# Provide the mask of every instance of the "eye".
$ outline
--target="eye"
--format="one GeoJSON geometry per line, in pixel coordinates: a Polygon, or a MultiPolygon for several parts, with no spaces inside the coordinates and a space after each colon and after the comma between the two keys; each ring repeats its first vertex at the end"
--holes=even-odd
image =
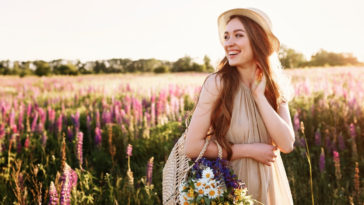
{"type": "Polygon", "coordinates": [[[237,34],[234,36],[239,37],[244,37],[244,35],[242,34],[237,34]]]}
{"type": "Polygon", "coordinates": [[[228,35],[224,35],[224,39],[227,40],[228,39],[228,35]]]}

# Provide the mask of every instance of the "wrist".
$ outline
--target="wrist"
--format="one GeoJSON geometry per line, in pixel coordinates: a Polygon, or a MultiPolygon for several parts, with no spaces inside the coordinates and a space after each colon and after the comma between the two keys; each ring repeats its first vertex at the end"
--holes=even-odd
{"type": "Polygon", "coordinates": [[[266,100],[266,98],[264,94],[256,94],[258,95],[253,95],[254,100],[258,103],[260,102],[264,102],[262,101],[266,100]]]}
{"type": "Polygon", "coordinates": [[[252,144],[235,144],[232,146],[233,152],[232,160],[243,158],[251,158],[252,156],[252,151],[253,147],[252,144]]]}

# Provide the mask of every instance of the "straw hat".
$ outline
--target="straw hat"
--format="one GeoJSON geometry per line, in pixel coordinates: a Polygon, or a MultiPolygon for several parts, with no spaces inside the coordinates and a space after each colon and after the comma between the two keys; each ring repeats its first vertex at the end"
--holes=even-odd
{"type": "Polygon", "coordinates": [[[254,8],[236,8],[238,9],[233,9],[223,12],[218,18],[218,25],[219,37],[222,44],[224,43],[224,34],[226,25],[229,20],[231,16],[236,15],[245,16],[251,19],[260,25],[264,30],[267,34],[270,41],[273,47],[274,51],[278,52],[279,51],[280,43],[276,36],[272,33],[272,24],[268,16],[262,11],[258,9],[254,8]]]}

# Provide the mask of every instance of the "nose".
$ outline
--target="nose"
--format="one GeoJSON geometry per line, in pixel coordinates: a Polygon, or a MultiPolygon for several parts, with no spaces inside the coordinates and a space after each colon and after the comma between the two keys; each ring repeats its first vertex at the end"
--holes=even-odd
{"type": "Polygon", "coordinates": [[[224,46],[227,47],[234,45],[234,43],[235,43],[233,38],[229,37],[231,38],[226,39],[224,43],[224,46]]]}

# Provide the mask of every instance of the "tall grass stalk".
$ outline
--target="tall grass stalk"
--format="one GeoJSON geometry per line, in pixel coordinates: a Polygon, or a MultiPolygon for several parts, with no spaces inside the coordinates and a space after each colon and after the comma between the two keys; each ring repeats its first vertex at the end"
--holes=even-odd
{"type": "Polygon", "coordinates": [[[312,205],[314,205],[314,194],[313,187],[312,172],[311,159],[309,150],[308,145],[307,139],[304,131],[304,125],[302,121],[301,121],[300,125],[302,134],[305,140],[306,152],[306,156],[308,161],[309,167],[310,181],[311,195],[312,201],[312,205]]]}

